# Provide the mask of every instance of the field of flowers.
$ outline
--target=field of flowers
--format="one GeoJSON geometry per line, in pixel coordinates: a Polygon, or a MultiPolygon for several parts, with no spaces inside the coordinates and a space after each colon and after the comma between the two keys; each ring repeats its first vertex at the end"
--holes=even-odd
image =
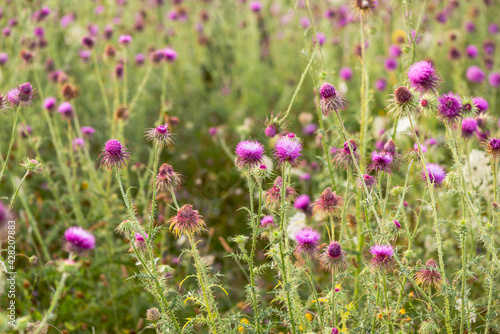
{"type": "Polygon", "coordinates": [[[498,196],[500,76],[500,3],[496,0],[93,0],[3,0],[0,11],[0,333],[276,333],[309,334],[364,333],[500,333],[500,200],[498,196]]]}

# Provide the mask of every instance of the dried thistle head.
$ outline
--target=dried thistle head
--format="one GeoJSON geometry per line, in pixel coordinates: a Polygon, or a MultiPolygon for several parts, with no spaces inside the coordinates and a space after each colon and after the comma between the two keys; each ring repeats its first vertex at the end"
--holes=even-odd
{"type": "Polygon", "coordinates": [[[413,113],[418,112],[418,102],[417,97],[414,90],[408,88],[404,86],[399,86],[394,92],[391,96],[387,109],[389,109],[388,113],[394,118],[397,119],[401,117],[409,116],[413,113]]]}
{"type": "Polygon", "coordinates": [[[198,214],[198,211],[193,209],[193,206],[190,204],[186,204],[177,211],[177,214],[168,221],[170,225],[170,229],[178,238],[181,234],[192,235],[200,233],[205,228],[205,222],[202,216],[198,214]]]}
{"type": "Polygon", "coordinates": [[[61,93],[65,100],[68,101],[69,101],[75,98],[79,95],[79,89],[75,86],[71,84],[67,83],[66,83],[62,86],[61,91],[61,93]]]}

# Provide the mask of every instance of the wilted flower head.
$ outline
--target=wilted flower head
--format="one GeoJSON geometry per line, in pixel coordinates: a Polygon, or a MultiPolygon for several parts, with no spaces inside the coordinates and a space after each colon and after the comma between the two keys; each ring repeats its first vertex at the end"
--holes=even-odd
{"type": "Polygon", "coordinates": [[[29,82],[21,84],[16,88],[9,91],[7,95],[8,100],[15,106],[25,107],[29,106],[32,102],[34,92],[33,88],[29,82]]]}
{"type": "Polygon", "coordinates": [[[407,116],[412,113],[418,111],[418,102],[417,98],[412,90],[404,86],[399,86],[394,92],[391,99],[389,100],[389,104],[387,108],[389,109],[388,113],[397,119],[397,118],[407,116]]]}
{"type": "MultiPolygon", "coordinates": [[[[281,203],[281,191],[283,183],[282,178],[278,176],[275,180],[271,188],[265,192],[267,206],[268,205],[274,208],[274,207],[278,207],[281,203]]],[[[285,191],[285,201],[290,201],[294,199],[297,195],[296,190],[288,186],[285,191]]]]}
{"type": "Polygon", "coordinates": [[[364,15],[369,13],[375,9],[379,1],[375,0],[354,0],[354,6],[361,15],[364,15]]]}
{"type": "Polygon", "coordinates": [[[360,188],[361,188],[365,187],[363,185],[364,183],[369,190],[373,185],[377,184],[376,183],[376,177],[367,174],[363,174],[362,177],[363,178],[358,178],[357,182],[357,186],[360,188]]]}
{"type": "Polygon", "coordinates": [[[444,94],[438,98],[438,108],[437,106],[438,113],[438,117],[444,121],[452,123],[462,117],[462,101],[459,95],[449,92],[448,94],[444,94]]]}
{"type": "Polygon", "coordinates": [[[160,125],[155,128],[151,128],[146,130],[146,137],[149,141],[153,141],[153,143],[157,145],[160,149],[165,147],[170,146],[173,144],[172,137],[172,133],[167,129],[168,127],[167,123],[166,125],[160,125]]]}
{"type": "Polygon", "coordinates": [[[329,246],[324,249],[319,258],[319,261],[323,268],[331,271],[336,273],[344,271],[347,267],[346,256],[346,252],[344,251],[339,243],[334,241],[329,246]]]}
{"type": "MultiPolygon", "coordinates": [[[[426,166],[428,172],[429,180],[431,183],[437,186],[441,184],[444,180],[446,176],[446,173],[442,167],[437,164],[433,163],[427,163],[426,166]]],[[[423,169],[420,178],[425,181],[427,180],[426,176],[425,169],[423,169]]]]}
{"type": "Polygon", "coordinates": [[[432,64],[426,61],[421,61],[414,64],[409,68],[408,73],[408,78],[411,85],[414,89],[422,93],[425,92],[431,92],[435,93],[439,85],[440,78],[437,74],[432,64]]]}
{"type": "Polygon", "coordinates": [[[392,165],[393,159],[392,155],[383,152],[379,153],[375,151],[371,153],[372,161],[367,167],[367,171],[373,171],[377,172],[382,171],[387,173],[390,174],[392,173],[392,165]]]}
{"type": "Polygon", "coordinates": [[[319,243],[320,236],[319,232],[310,228],[305,228],[298,231],[295,236],[295,239],[297,243],[296,248],[297,253],[306,253],[310,255],[314,255],[317,252],[319,243]]]}
{"type": "Polygon", "coordinates": [[[160,320],[161,316],[161,315],[160,311],[156,308],[152,308],[148,309],[146,314],[148,321],[149,321],[154,324],[155,324],[160,320]]]}
{"type": "Polygon", "coordinates": [[[303,147],[301,142],[295,137],[287,136],[282,136],[276,143],[274,147],[274,157],[279,167],[284,163],[289,163],[293,166],[297,165],[302,154],[301,152],[303,147]]]}
{"type": "Polygon", "coordinates": [[[344,142],[342,149],[338,149],[333,159],[334,162],[337,167],[341,166],[347,170],[349,166],[354,164],[352,159],[350,147],[352,148],[352,152],[356,161],[359,161],[360,155],[357,151],[357,146],[356,142],[352,139],[350,139],[349,142],[344,142]]]}
{"type": "Polygon", "coordinates": [[[347,101],[342,94],[335,89],[335,86],[329,83],[325,82],[320,88],[319,92],[321,97],[320,102],[320,106],[322,111],[324,115],[328,116],[332,111],[335,112],[341,111],[347,109],[348,105],[347,101]]]}
{"type": "Polygon", "coordinates": [[[189,204],[186,204],[178,210],[177,214],[168,221],[170,224],[170,230],[173,231],[176,236],[180,236],[182,234],[192,235],[200,232],[205,228],[205,223],[202,216],[198,214],[198,210],[193,210],[193,206],[189,204]]]}
{"type": "Polygon", "coordinates": [[[130,154],[129,149],[123,147],[122,143],[115,139],[111,139],[106,142],[104,149],[100,155],[102,158],[101,162],[101,166],[105,166],[106,168],[110,169],[116,166],[119,169],[126,165],[130,159],[130,154]]]}
{"type": "Polygon", "coordinates": [[[327,187],[322,193],[319,199],[316,200],[313,205],[313,214],[321,213],[327,215],[333,215],[339,211],[342,207],[344,201],[342,197],[337,195],[332,191],[330,187],[327,187]]]}
{"type": "Polygon", "coordinates": [[[39,174],[43,172],[42,164],[37,161],[33,159],[26,158],[22,161],[21,165],[29,171],[33,173],[39,174]]]}
{"type": "Polygon", "coordinates": [[[240,168],[248,167],[252,167],[256,165],[261,164],[263,160],[264,146],[259,142],[255,140],[251,141],[250,140],[246,140],[239,143],[236,147],[236,166],[240,168]]]}
{"type": "Polygon", "coordinates": [[[378,245],[378,244],[371,247],[370,252],[373,256],[372,261],[371,259],[371,264],[373,268],[382,270],[386,269],[390,269],[392,267],[394,260],[393,255],[394,257],[394,248],[390,245],[378,245]]]}
{"type": "Polygon", "coordinates": [[[67,243],[66,246],[68,252],[82,253],[82,252],[90,250],[95,247],[95,238],[93,234],[87,231],[80,227],[74,226],[67,229],[64,234],[65,239],[67,243]]]}
{"type": "Polygon", "coordinates": [[[499,157],[500,155],[500,139],[492,138],[488,140],[484,140],[481,144],[481,145],[486,151],[489,154],[495,159],[499,157]]]}
{"type": "Polygon", "coordinates": [[[438,289],[442,283],[442,279],[441,275],[437,269],[438,265],[435,260],[430,259],[425,263],[426,268],[418,270],[415,276],[415,280],[417,284],[427,287],[433,286],[438,289]]]}
{"type": "Polygon", "coordinates": [[[180,175],[174,171],[173,167],[167,163],[163,163],[159,169],[159,172],[156,179],[156,186],[159,192],[176,191],[180,185],[181,181],[180,175]]]}

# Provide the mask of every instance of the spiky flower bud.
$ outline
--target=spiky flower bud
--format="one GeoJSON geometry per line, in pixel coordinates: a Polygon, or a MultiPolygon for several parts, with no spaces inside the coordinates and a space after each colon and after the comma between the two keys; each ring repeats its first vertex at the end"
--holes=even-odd
{"type": "Polygon", "coordinates": [[[21,163],[20,165],[27,169],[29,171],[33,173],[39,174],[43,172],[42,164],[37,161],[33,159],[25,158],[21,163]]]}
{"type": "Polygon", "coordinates": [[[173,167],[167,163],[163,163],[159,169],[159,172],[157,176],[156,182],[156,186],[159,192],[163,192],[174,191],[178,189],[180,185],[181,181],[180,175],[174,171],[173,167]]]}
{"type": "Polygon", "coordinates": [[[397,87],[389,102],[388,109],[389,109],[388,113],[394,118],[396,119],[407,116],[418,111],[418,103],[416,95],[414,91],[404,86],[397,87]]]}
{"type": "Polygon", "coordinates": [[[160,311],[156,308],[152,308],[148,309],[146,314],[148,321],[149,321],[154,324],[156,324],[159,320],[161,316],[161,315],[160,311]]]}
{"type": "Polygon", "coordinates": [[[168,221],[170,224],[170,230],[173,231],[176,236],[180,236],[182,234],[186,234],[191,235],[199,233],[203,230],[205,226],[205,222],[202,216],[198,214],[198,211],[193,209],[193,206],[190,204],[186,204],[178,210],[177,214],[168,221]]]}

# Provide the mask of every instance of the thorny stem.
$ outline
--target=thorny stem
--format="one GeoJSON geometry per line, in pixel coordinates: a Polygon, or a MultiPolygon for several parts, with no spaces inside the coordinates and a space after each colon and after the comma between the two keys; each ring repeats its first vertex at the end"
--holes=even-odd
{"type": "Polygon", "coordinates": [[[41,322],[34,332],[34,334],[39,334],[44,327],[47,322],[52,315],[52,313],[56,306],[58,301],[61,296],[62,291],[65,285],[66,280],[69,275],[69,273],[63,273],[56,289],[55,293],[53,297],[50,305],[41,322]]]}
{"type": "Polygon", "coordinates": [[[12,130],[10,142],[5,160],[3,163],[2,169],[0,173],[0,184],[3,177],[5,168],[8,162],[11,150],[14,142],[15,134],[16,129],[18,121],[20,110],[20,108],[22,107],[18,106],[15,116],[14,123],[12,130]]]}
{"type": "Polygon", "coordinates": [[[320,331],[322,331],[324,327],[323,314],[321,304],[321,302],[318,295],[314,281],[311,275],[311,273],[314,269],[309,255],[306,255],[307,266],[306,275],[308,276],[314,296],[315,300],[316,300],[316,304],[318,308],[318,313],[320,324],[320,331]]]}
{"type": "Polygon", "coordinates": [[[361,86],[361,123],[360,140],[361,144],[360,146],[361,162],[365,161],[364,160],[364,156],[366,145],[366,133],[368,129],[369,109],[369,93],[368,86],[369,88],[366,57],[365,38],[364,20],[364,16],[361,14],[360,19],[361,50],[362,75],[361,86]]]}
{"type": "MultiPolygon", "coordinates": [[[[383,279],[383,284],[385,301],[387,312],[391,311],[390,310],[389,306],[387,290],[386,277],[386,272],[384,271],[381,275],[383,279]]],[[[392,321],[389,320],[389,333],[393,334],[393,326],[392,321]]]]}
{"type": "MultiPolygon", "coordinates": [[[[491,323],[492,318],[491,309],[493,295],[494,279],[493,274],[494,276],[494,264],[492,261],[490,270],[489,287],[488,300],[486,320],[485,334],[488,334],[491,323]]],[[[494,203],[497,204],[497,189],[498,185],[497,180],[497,161],[495,156],[493,156],[492,166],[493,178],[494,199],[494,203]]],[[[492,226],[494,226],[496,219],[496,209],[494,207],[492,217],[492,226]]],[[[464,303],[462,303],[463,308],[464,303]]]]}
{"type": "Polygon", "coordinates": [[[130,104],[129,111],[132,115],[132,111],[136,104],[138,99],[142,93],[143,90],[149,78],[153,65],[151,62],[147,69],[147,71],[136,93],[132,99],[131,103],[130,104]]]}
{"type": "Polygon", "coordinates": [[[26,172],[18,185],[13,196],[12,197],[9,207],[9,210],[11,210],[15,201],[17,197],[21,187],[24,182],[24,181],[30,172],[31,171],[26,171],[26,172]]]}

